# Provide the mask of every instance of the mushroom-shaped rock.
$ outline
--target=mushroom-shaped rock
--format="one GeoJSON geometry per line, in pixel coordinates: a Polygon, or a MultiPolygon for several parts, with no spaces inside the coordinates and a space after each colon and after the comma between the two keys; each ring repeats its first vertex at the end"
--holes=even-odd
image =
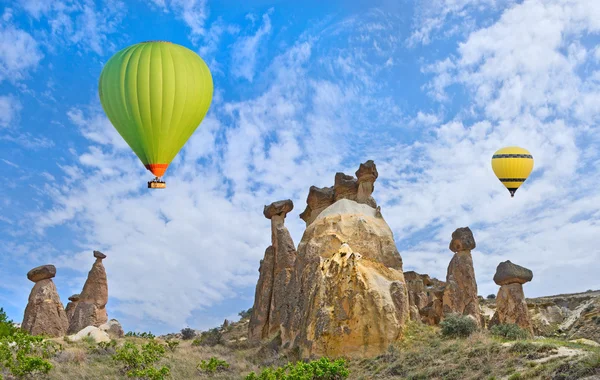
{"type": "Polygon", "coordinates": [[[107,256],[103,253],[99,251],[93,251],[93,256],[98,259],[102,259],[101,260],[106,258],[107,256]]]}
{"type": "Polygon", "coordinates": [[[449,248],[452,252],[470,251],[476,248],[476,243],[474,238],[472,232],[469,227],[463,227],[455,230],[452,234],[452,239],[450,243],[449,248]]]}
{"type": "Polygon", "coordinates": [[[361,163],[358,169],[355,174],[358,179],[358,183],[365,182],[374,182],[378,177],[378,173],[375,164],[373,160],[369,160],[364,163],[361,163]]]}
{"type": "Polygon", "coordinates": [[[513,263],[509,260],[500,263],[497,267],[495,275],[493,279],[496,284],[501,285],[506,285],[514,283],[523,284],[532,280],[533,276],[533,272],[528,269],[513,263]]]}
{"type": "Polygon", "coordinates": [[[293,208],[293,201],[289,200],[283,200],[274,202],[267,206],[265,204],[263,213],[266,218],[269,219],[276,215],[281,215],[285,218],[286,214],[290,212],[293,208]]]}
{"type": "Polygon", "coordinates": [[[32,269],[27,273],[27,277],[30,281],[35,282],[55,277],[56,273],[56,267],[53,265],[43,265],[32,269]]]}

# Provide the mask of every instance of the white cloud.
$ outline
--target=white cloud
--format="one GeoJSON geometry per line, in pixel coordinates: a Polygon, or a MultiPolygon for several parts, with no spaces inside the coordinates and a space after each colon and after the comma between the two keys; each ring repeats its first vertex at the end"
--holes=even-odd
{"type": "Polygon", "coordinates": [[[11,25],[0,26],[0,82],[7,80],[15,81],[20,80],[26,77],[29,71],[36,69],[43,56],[36,41],[30,34],[11,25]]]}
{"type": "Polygon", "coordinates": [[[22,106],[19,100],[13,96],[9,95],[5,96],[0,96],[0,128],[6,128],[12,125],[18,120],[19,116],[22,106]]]}
{"type": "Polygon", "coordinates": [[[435,38],[449,37],[460,32],[464,33],[475,29],[475,13],[488,9],[498,10],[516,3],[516,0],[421,0],[416,2],[416,13],[413,24],[413,30],[411,35],[407,40],[407,44],[412,47],[418,44],[429,45],[435,38]],[[449,28],[444,32],[445,26],[449,28]]]}
{"type": "Polygon", "coordinates": [[[40,28],[45,44],[49,50],[53,51],[63,44],[73,44],[85,51],[90,50],[100,55],[117,48],[108,36],[117,32],[120,24],[126,12],[125,3],[119,0],[102,0],[97,3],[93,0],[76,1],[72,0],[50,0],[46,1],[34,0],[21,0],[21,7],[38,22],[45,18],[50,28],[50,35],[40,28]]]}
{"type": "Polygon", "coordinates": [[[263,23],[259,28],[254,35],[241,37],[237,41],[233,47],[232,60],[232,74],[237,77],[242,77],[252,82],[254,77],[257,61],[257,56],[260,43],[271,31],[271,23],[269,15],[272,11],[272,8],[268,13],[264,14],[262,18],[263,23]]]}

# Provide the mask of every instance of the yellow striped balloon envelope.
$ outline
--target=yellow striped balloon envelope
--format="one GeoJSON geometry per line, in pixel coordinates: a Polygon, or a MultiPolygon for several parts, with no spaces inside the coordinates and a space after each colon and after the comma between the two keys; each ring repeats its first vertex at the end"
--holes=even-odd
{"type": "Polygon", "coordinates": [[[534,161],[532,156],[528,150],[518,147],[513,146],[500,149],[493,154],[492,161],[492,168],[495,174],[508,190],[513,198],[517,190],[529,176],[534,166],[534,161]]]}
{"type": "Polygon", "coordinates": [[[149,188],[165,188],[165,183],[158,178],[163,176],[171,162],[205,117],[211,103],[213,92],[213,83],[211,74],[207,65],[195,52],[183,46],[163,41],[147,41],[130,46],[118,52],[107,61],[101,73],[99,81],[99,95],[102,106],[109,120],[140,160],[144,166],[157,177],[147,184],[149,188]]]}

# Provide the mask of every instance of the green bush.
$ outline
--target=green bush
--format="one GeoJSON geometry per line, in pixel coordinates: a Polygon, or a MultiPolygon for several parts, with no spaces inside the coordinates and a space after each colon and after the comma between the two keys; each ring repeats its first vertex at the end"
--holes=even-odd
{"type": "Polygon", "coordinates": [[[125,337],[134,337],[148,339],[153,339],[156,337],[151,332],[145,333],[147,332],[138,333],[130,331],[125,334],[125,337]]]}
{"type": "Polygon", "coordinates": [[[346,362],[342,359],[332,361],[324,357],[320,359],[306,363],[304,362],[299,362],[275,369],[271,368],[266,368],[258,376],[252,371],[246,378],[246,380],[338,380],[345,379],[349,376],[349,372],[346,366],[346,362]]]}
{"type": "Polygon", "coordinates": [[[526,339],[529,337],[529,333],[515,324],[500,324],[493,326],[490,330],[491,334],[495,336],[503,338],[507,340],[517,340],[526,339]]]}
{"type": "Polygon", "coordinates": [[[192,339],[196,336],[196,332],[192,329],[188,327],[181,330],[182,338],[184,340],[188,340],[192,339]]]}
{"type": "Polygon", "coordinates": [[[3,308],[0,308],[0,338],[1,338],[13,335],[18,329],[14,326],[12,321],[8,319],[8,315],[4,312],[3,308]]]}
{"type": "Polygon", "coordinates": [[[113,360],[121,363],[122,367],[121,371],[129,377],[137,377],[148,378],[152,380],[161,380],[170,375],[170,371],[169,367],[163,366],[157,369],[153,365],[165,356],[165,346],[152,340],[141,346],[141,352],[138,346],[131,342],[126,342],[122,347],[118,348],[113,356],[113,360]]]}
{"type": "Polygon", "coordinates": [[[200,337],[199,340],[199,345],[206,346],[215,346],[215,345],[223,343],[223,339],[222,334],[216,327],[205,332],[202,332],[200,337]]]}
{"type": "Polygon", "coordinates": [[[476,331],[477,327],[476,323],[471,317],[455,314],[449,314],[440,323],[442,335],[446,337],[467,337],[476,331]]]}
{"type": "Polygon", "coordinates": [[[202,360],[200,364],[196,367],[201,371],[206,372],[212,374],[218,372],[224,371],[228,369],[230,365],[225,361],[219,359],[215,357],[211,357],[208,361],[202,360]]]}
{"type": "MultiPolygon", "coordinates": [[[[29,377],[38,377],[39,375],[46,374],[53,368],[52,364],[46,360],[53,357],[62,350],[62,346],[52,341],[47,341],[41,336],[32,336],[25,332],[18,329],[14,329],[9,336],[0,337],[0,370],[7,370],[14,376],[18,378],[29,377]]],[[[8,323],[13,324],[9,320],[2,323],[8,323]]]]}
{"type": "Polygon", "coordinates": [[[167,340],[166,343],[168,349],[172,352],[174,352],[177,347],[179,346],[180,342],[177,340],[167,340]]]}
{"type": "Polygon", "coordinates": [[[201,345],[201,340],[198,338],[197,338],[192,341],[191,345],[197,347],[197,346],[201,346],[202,344],[201,345]]]}

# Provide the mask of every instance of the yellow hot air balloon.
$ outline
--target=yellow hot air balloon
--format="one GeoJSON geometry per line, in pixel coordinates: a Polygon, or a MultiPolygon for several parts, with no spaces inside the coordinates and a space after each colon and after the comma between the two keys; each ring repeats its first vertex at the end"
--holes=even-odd
{"type": "Polygon", "coordinates": [[[494,153],[491,162],[494,173],[509,191],[512,198],[518,189],[528,177],[533,169],[534,161],[530,152],[523,148],[511,146],[500,149],[494,153]]]}
{"type": "Polygon", "coordinates": [[[99,81],[99,95],[102,106],[112,124],[145,166],[150,171],[157,177],[148,183],[148,188],[165,188],[165,183],[158,178],[163,176],[168,166],[199,125],[204,118],[211,104],[213,92],[213,81],[208,67],[201,57],[191,50],[183,46],[164,41],[147,41],[130,46],[118,52],[109,59],[102,70],[99,81]]]}

